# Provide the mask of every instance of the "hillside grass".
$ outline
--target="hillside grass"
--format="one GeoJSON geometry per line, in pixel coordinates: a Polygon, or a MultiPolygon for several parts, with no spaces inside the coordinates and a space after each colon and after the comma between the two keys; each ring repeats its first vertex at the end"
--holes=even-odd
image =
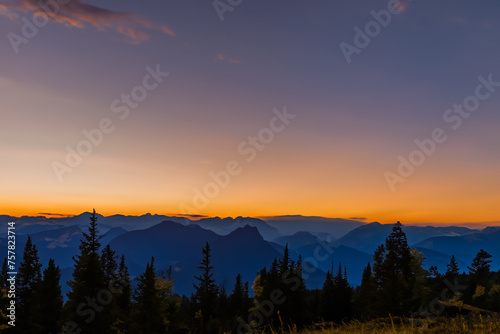
{"type": "Polygon", "coordinates": [[[459,315],[455,317],[443,317],[418,319],[400,318],[391,318],[377,319],[365,322],[355,321],[339,325],[327,323],[317,324],[305,330],[297,330],[294,326],[277,330],[263,329],[254,333],[281,334],[385,334],[452,334],[459,333],[463,334],[476,333],[500,333],[500,317],[493,315],[469,314],[471,315],[459,315]]]}

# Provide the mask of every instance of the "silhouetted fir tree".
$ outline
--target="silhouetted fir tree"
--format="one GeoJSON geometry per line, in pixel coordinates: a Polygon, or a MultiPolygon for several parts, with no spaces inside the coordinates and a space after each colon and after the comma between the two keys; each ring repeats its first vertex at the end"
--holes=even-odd
{"type": "Polygon", "coordinates": [[[116,284],[116,278],[118,269],[116,252],[112,250],[109,244],[102,250],[101,261],[103,270],[106,281],[106,284],[116,284]]]}
{"type": "Polygon", "coordinates": [[[41,281],[41,265],[39,262],[38,252],[29,235],[23,253],[23,259],[19,267],[17,279],[16,300],[17,308],[16,317],[17,315],[16,330],[20,333],[35,333],[36,329],[36,323],[35,319],[36,313],[36,297],[35,293],[41,281]]]}
{"type": "Polygon", "coordinates": [[[284,284],[284,291],[287,298],[283,304],[281,304],[283,312],[283,320],[288,318],[288,322],[296,325],[302,327],[305,323],[307,317],[306,303],[306,295],[307,291],[303,277],[302,266],[302,259],[300,254],[297,262],[291,261],[287,272],[281,274],[282,280],[284,284]]]}
{"type": "Polygon", "coordinates": [[[248,281],[244,283],[244,305],[243,309],[247,311],[251,308],[252,302],[253,302],[251,296],[250,298],[249,289],[249,283],[248,281]]]}
{"type": "Polygon", "coordinates": [[[231,317],[230,312],[229,296],[228,296],[224,282],[218,287],[218,293],[217,304],[213,306],[217,309],[212,320],[213,323],[214,317],[217,321],[216,322],[220,330],[225,332],[229,330],[231,317]]]}
{"type": "Polygon", "coordinates": [[[273,310],[270,315],[265,317],[264,324],[269,324],[272,326],[279,326],[282,322],[290,325],[292,321],[299,326],[303,324],[305,317],[305,299],[306,289],[302,275],[302,262],[300,258],[296,263],[289,258],[289,254],[288,247],[285,247],[284,254],[280,259],[274,259],[269,271],[264,267],[260,272],[253,285],[254,291],[254,307],[250,309],[250,313],[254,311],[258,311],[260,303],[274,299],[277,297],[270,298],[276,291],[282,296],[277,299],[284,301],[273,305],[273,310]]]}
{"type": "Polygon", "coordinates": [[[384,244],[379,246],[374,253],[374,258],[373,271],[378,293],[377,296],[378,303],[377,308],[381,315],[391,314],[394,315],[403,315],[409,313],[412,307],[411,302],[415,282],[415,278],[412,274],[411,262],[412,260],[411,252],[407,242],[406,236],[399,221],[394,226],[391,234],[389,235],[384,244]]]}
{"type": "Polygon", "coordinates": [[[105,279],[105,283],[108,290],[113,293],[113,298],[106,307],[107,309],[105,316],[109,317],[105,322],[112,324],[113,331],[116,332],[125,328],[124,322],[127,318],[122,315],[117,305],[117,300],[123,292],[124,287],[121,281],[121,277],[119,271],[117,261],[118,258],[115,251],[111,249],[109,244],[102,249],[101,258],[101,263],[105,279]]]}
{"type": "Polygon", "coordinates": [[[459,267],[454,255],[452,255],[449,262],[446,267],[445,279],[447,279],[450,281],[452,281],[459,276],[459,267]]]}
{"type": "Polygon", "coordinates": [[[376,285],[373,277],[370,263],[369,262],[363,271],[361,283],[357,290],[356,295],[356,304],[357,316],[364,319],[371,319],[377,313],[375,309],[376,297],[377,292],[376,289],[376,285]]]}
{"type": "MultiPolygon", "coordinates": [[[[293,279],[294,274],[292,270],[294,265],[293,261],[290,260],[288,245],[286,243],[284,250],[283,256],[278,261],[278,273],[277,288],[284,292],[285,297],[286,295],[286,300],[281,304],[275,306],[277,310],[274,312],[275,318],[274,325],[278,324],[282,321],[288,324],[292,324],[292,317],[293,309],[294,305],[292,305],[293,301],[291,300],[292,294],[290,287],[285,283],[292,279],[293,279]]],[[[269,299],[272,292],[267,295],[269,299]]],[[[293,319],[296,321],[298,319],[293,319]]]]}
{"type": "MultiPolygon", "coordinates": [[[[256,312],[261,314],[261,309],[260,305],[265,302],[269,301],[272,291],[280,291],[280,277],[278,267],[278,261],[275,257],[269,270],[265,267],[260,270],[259,273],[255,279],[252,286],[254,293],[253,304],[249,310],[249,313],[256,312]]],[[[265,316],[262,321],[262,325],[272,324],[276,320],[279,324],[279,320],[274,310],[269,316],[265,316]]]]}
{"type": "Polygon", "coordinates": [[[492,256],[487,252],[481,249],[476,255],[472,262],[472,266],[468,267],[473,280],[478,284],[484,283],[487,280],[490,273],[490,266],[491,260],[489,260],[492,256]]]}
{"type": "MultiPolygon", "coordinates": [[[[416,249],[412,249],[410,253],[411,253],[410,269],[411,269],[411,277],[410,286],[412,289],[409,294],[410,298],[408,301],[408,306],[411,311],[416,311],[418,308],[431,292],[431,289],[427,285],[427,281],[429,278],[429,273],[425,268],[424,270],[425,257],[424,253],[419,251],[416,249]]],[[[440,277],[439,272],[437,278],[433,278],[436,280],[442,281],[440,277]]]]}
{"type": "Polygon", "coordinates": [[[252,305],[252,300],[249,296],[248,286],[248,282],[243,283],[242,279],[241,274],[237,274],[233,289],[229,298],[229,313],[231,320],[233,330],[236,330],[237,324],[236,320],[239,316],[243,319],[248,319],[249,311],[252,305]]]}
{"type": "Polygon", "coordinates": [[[61,333],[62,321],[63,298],[60,285],[61,271],[59,267],[55,265],[55,261],[51,258],[49,261],[48,265],[43,272],[43,278],[40,283],[36,292],[36,301],[37,313],[36,317],[37,321],[37,328],[34,333],[46,334],[49,333],[61,333]]]}
{"type": "Polygon", "coordinates": [[[283,257],[278,260],[279,266],[279,272],[282,274],[286,273],[290,268],[290,258],[289,253],[288,244],[286,244],[284,250],[283,257]]]}
{"type": "Polygon", "coordinates": [[[201,311],[202,329],[207,325],[214,312],[214,305],[216,305],[218,294],[218,290],[213,277],[213,270],[214,268],[211,264],[211,249],[208,241],[202,250],[202,259],[199,266],[197,267],[201,272],[201,276],[194,276],[198,283],[199,284],[193,284],[195,289],[195,296],[199,311],[201,311]]]}
{"type": "Polygon", "coordinates": [[[164,321],[163,295],[158,280],[154,265],[154,258],[152,258],[150,262],[147,263],[144,273],[140,275],[134,296],[135,303],[134,306],[134,312],[133,333],[144,334],[155,334],[164,333],[166,329],[164,321]]]}
{"type": "Polygon", "coordinates": [[[86,234],[84,231],[79,248],[80,254],[72,258],[75,263],[72,275],[73,279],[67,283],[71,289],[67,294],[69,300],[65,306],[68,316],[68,320],[73,322],[83,333],[104,334],[110,333],[111,329],[112,320],[110,316],[110,310],[108,297],[111,293],[106,283],[106,279],[99,254],[100,244],[99,239],[101,238],[97,227],[97,217],[94,209],[90,221],[90,225],[86,234]]]}
{"type": "Polygon", "coordinates": [[[117,279],[117,290],[120,290],[120,293],[116,295],[116,306],[117,318],[113,326],[119,329],[123,332],[128,326],[130,322],[131,302],[131,282],[128,270],[128,268],[125,263],[125,258],[122,254],[118,268],[117,279]]]}
{"type": "Polygon", "coordinates": [[[320,302],[320,315],[323,320],[328,321],[333,321],[336,307],[335,307],[338,302],[337,297],[336,289],[332,274],[329,269],[326,274],[325,280],[321,291],[320,302]]]}
{"type": "Polygon", "coordinates": [[[337,275],[333,279],[334,284],[336,292],[336,303],[335,305],[333,321],[338,322],[343,321],[349,319],[352,315],[352,309],[351,305],[353,292],[351,287],[348,282],[347,277],[346,269],[344,267],[344,273],[342,273],[342,268],[340,263],[339,268],[337,275]]]}
{"type": "Polygon", "coordinates": [[[233,319],[239,316],[246,320],[248,315],[248,311],[250,307],[250,301],[248,289],[248,282],[243,283],[241,274],[237,274],[235,281],[235,284],[231,294],[229,297],[229,314],[233,319]]]}

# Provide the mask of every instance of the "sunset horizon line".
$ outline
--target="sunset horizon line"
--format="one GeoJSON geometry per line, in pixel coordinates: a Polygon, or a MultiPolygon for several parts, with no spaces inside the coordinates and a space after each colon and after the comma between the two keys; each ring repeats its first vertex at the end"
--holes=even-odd
{"type": "MultiPolygon", "coordinates": [[[[197,214],[157,213],[148,212],[132,214],[132,213],[107,213],[102,214],[96,209],[96,214],[105,218],[118,215],[130,217],[151,216],[161,216],[182,218],[186,218],[192,221],[197,221],[203,219],[219,218],[224,219],[228,218],[235,219],[239,217],[244,218],[253,218],[263,220],[263,221],[295,218],[311,219],[312,218],[338,220],[355,221],[365,224],[378,223],[385,225],[394,224],[399,221],[404,225],[415,226],[433,226],[440,227],[451,226],[475,228],[474,229],[500,226],[500,220],[476,221],[477,222],[465,221],[459,221],[455,222],[451,221],[406,221],[402,219],[388,220],[371,219],[363,217],[345,217],[303,214],[286,214],[264,215],[227,215],[219,214],[211,215],[197,214]]],[[[16,214],[0,213],[2,215],[16,218],[31,217],[60,218],[67,218],[76,217],[87,213],[91,214],[91,211],[84,211],[77,214],[52,213],[48,212],[16,214]]]]}

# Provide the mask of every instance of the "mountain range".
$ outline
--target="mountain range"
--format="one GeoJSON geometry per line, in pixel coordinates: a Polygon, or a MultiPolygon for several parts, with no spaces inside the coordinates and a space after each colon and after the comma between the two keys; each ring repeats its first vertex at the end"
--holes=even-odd
{"type": "MultiPolygon", "coordinates": [[[[102,236],[101,241],[102,247],[108,244],[120,255],[124,255],[132,277],[136,277],[143,272],[146,264],[154,256],[157,269],[165,271],[171,268],[177,293],[190,295],[193,291],[194,275],[197,275],[202,248],[207,241],[212,249],[212,261],[215,279],[229,292],[233,287],[235,275],[240,274],[251,285],[259,270],[265,266],[269,267],[273,260],[283,254],[284,247],[288,245],[292,259],[297,260],[302,256],[305,277],[308,288],[321,288],[326,270],[337,271],[339,265],[346,268],[349,281],[354,285],[360,284],[363,268],[371,261],[373,252],[377,246],[383,243],[392,230],[392,224],[369,223],[353,220],[297,216],[266,217],[262,219],[249,217],[225,218],[206,218],[195,220],[179,217],[146,214],[141,216],[114,215],[105,217],[98,215],[98,227],[102,236]]],[[[444,272],[451,255],[455,256],[462,271],[466,271],[479,249],[483,249],[493,255],[492,269],[497,271],[500,267],[499,227],[488,227],[482,230],[463,227],[403,226],[409,245],[424,253],[426,258],[425,267],[436,265],[440,272],[444,272]]],[[[1,231],[0,236],[0,247],[6,255],[6,240],[7,222],[16,221],[18,265],[28,234],[38,248],[41,263],[45,266],[50,258],[54,258],[62,270],[62,282],[70,280],[73,264],[72,257],[77,254],[82,231],[87,230],[91,214],[87,212],[74,217],[62,218],[0,216],[1,231]]],[[[68,291],[67,285],[63,283],[63,291],[68,291]]]]}

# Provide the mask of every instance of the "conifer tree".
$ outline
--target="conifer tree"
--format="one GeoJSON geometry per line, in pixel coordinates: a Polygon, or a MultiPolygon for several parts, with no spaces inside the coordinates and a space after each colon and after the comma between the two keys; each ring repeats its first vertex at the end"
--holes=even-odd
{"type": "Polygon", "coordinates": [[[333,321],[334,317],[336,303],[338,303],[336,289],[332,274],[329,269],[326,274],[325,280],[321,291],[320,300],[320,314],[321,318],[325,321],[333,321]]]}
{"type": "Polygon", "coordinates": [[[459,267],[454,255],[452,255],[450,259],[450,261],[447,265],[447,269],[445,274],[445,278],[451,281],[458,277],[459,273],[459,267]]]}
{"type": "Polygon", "coordinates": [[[101,261],[103,270],[106,281],[106,284],[116,284],[116,278],[118,269],[116,252],[112,250],[109,244],[102,250],[101,261]]]}
{"type": "Polygon", "coordinates": [[[249,306],[248,285],[248,281],[244,284],[242,281],[242,277],[240,273],[236,277],[235,284],[231,294],[229,297],[229,307],[230,313],[232,317],[236,317],[241,316],[242,318],[246,318],[248,313],[249,306]]]}
{"type": "Polygon", "coordinates": [[[132,322],[130,317],[131,313],[131,304],[132,288],[128,271],[128,269],[125,263],[125,257],[123,254],[120,259],[120,263],[114,281],[111,282],[115,291],[120,291],[115,296],[114,300],[113,311],[114,311],[112,328],[114,333],[127,333],[127,330],[132,322]]]}
{"type": "Polygon", "coordinates": [[[152,258],[150,262],[147,263],[145,271],[138,279],[138,283],[134,298],[135,302],[134,309],[135,309],[134,316],[133,332],[140,334],[157,334],[164,333],[166,329],[163,311],[164,311],[163,303],[162,288],[159,284],[154,264],[154,258],[152,258]]]}
{"type": "Polygon", "coordinates": [[[110,292],[106,284],[106,279],[99,254],[100,244],[99,240],[101,237],[98,232],[96,211],[93,210],[88,231],[83,233],[79,248],[80,254],[73,258],[75,263],[73,273],[73,279],[67,283],[71,289],[67,294],[69,300],[66,306],[69,316],[69,320],[73,322],[82,333],[107,334],[111,331],[111,324],[110,309],[109,305],[110,301],[106,299],[105,305],[101,304],[98,300],[104,301],[104,298],[109,298],[110,292]]]}
{"type": "Polygon", "coordinates": [[[213,314],[214,308],[213,306],[216,304],[218,294],[218,290],[213,277],[213,270],[214,268],[211,264],[211,249],[208,241],[202,250],[202,259],[199,266],[197,267],[201,272],[200,276],[195,276],[195,278],[198,282],[198,284],[194,284],[195,292],[195,296],[202,318],[202,327],[207,324],[213,314]]]}
{"type": "Polygon", "coordinates": [[[348,282],[346,268],[344,268],[344,273],[342,273],[342,268],[340,263],[339,268],[337,275],[333,279],[337,296],[337,301],[335,309],[334,321],[338,322],[343,321],[349,319],[352,315],[351,298],[352,300],[352,289],[348,282]]]}
{"type": "Polygon", "coordinates": [[[108,317],[108,319],[101,319],[105,322],[112,325],[114,331],[118,331],[120,328],[124,329],[123,318],[118,309],[117,304],[117,299],[120,295],[123,287],[120,281],[120,276],[118,272],[117,257],[116,252],[112,250],[109,244],[102,249],[101,259],[100,259],[104,274],[105,282],[107,289],[114,292],[112,300],[106,305],[106,312],[103,313],[103,317],[108,317]]]}
{"type": "Polygon", "coordinates": [[[61,320],[63,304],[63,298],[60,284],[61,272],[60,267],[55,265],[54,259],[49,259],[48,265],[43,272],[43,278],[36,292],[37,322],[37,329],[36,333],[44,334],[49,333],[61,333],[61,320]]]}
{"type": "Polygon", "coordinates": [[[482,249],[480,249],[473,260],[472,265],[468,268],[473,279],[479,284],[484,283],[488,277],[490,273],[490,266],[491,260],[488,259],[492,257],[492,255],[482,249]]]}
{"type": "Polygon", "coordinates": [[[36,297],[35,293],[41,281],[41,266],[39,259],[38,252],[29,235],[28,236],[23,255],[23,259],[19,266],[18,275],[17,293],[16,293],[18,309],[17,313],[16,330],[20,333],[34,333],[36,330],[36,323],[35,319],[36,311],[36,297]]]}
{"type": "Polygon", "coordinates": [[[375,282],[373,277],[370,263],[369,262],[363,271],[361,283],[359,287],[357,292],[356,303],[357,315],[365,319],[370,319],[377,313],[375,309],[376,297],[376,287],[375,282]]]}
{"type": "Polygon", "coordinates": [[[118,315],[117,323],[114,324],[114,326],[120,328],[122,331],[126,329],[127,325],[130,321],[129,317],[131,310],[131,297],[132,291],[131,282],[128,270],[128,268],[125,263],[125,258],[122,254],[118,268],[117,283],[119,284],[115,287],[121,292],[116,296],[116,311],[118,315]]]}
{"type": "Polygon", "coordinates": [[[402,225],[398,221],[394,226],[391,234],[389,235],[384,244],[379,246],[374,253],[374,258],[373,271],[378,293],[378,301],[377,310],[383,315],[389,314],[396,315],[403,315],[409,312],[412,306],[411,301],[415,280],[411,267],[412,257],[405,234],[402,230],[402,225]]]}
{"type": "Polygon", "coordinates": [[[272,326],[279,326],[282,322],[288,325],[295,324],[301,327],[306,317],[305,301],[306,289],[302,273],[302,261],[300,255],[297,263],[290,259],[288,247],[285,246],[283,257],[274,260],[269,271],[263,268],[254,282],[254,299],[256,306],[249,312],[258,311],[260,303],[270,300],[274,292],[279,291],[281,295],[285,297],[282,303],[278,303],[273,306],[273,312],[263,321],[272,326]]]}

